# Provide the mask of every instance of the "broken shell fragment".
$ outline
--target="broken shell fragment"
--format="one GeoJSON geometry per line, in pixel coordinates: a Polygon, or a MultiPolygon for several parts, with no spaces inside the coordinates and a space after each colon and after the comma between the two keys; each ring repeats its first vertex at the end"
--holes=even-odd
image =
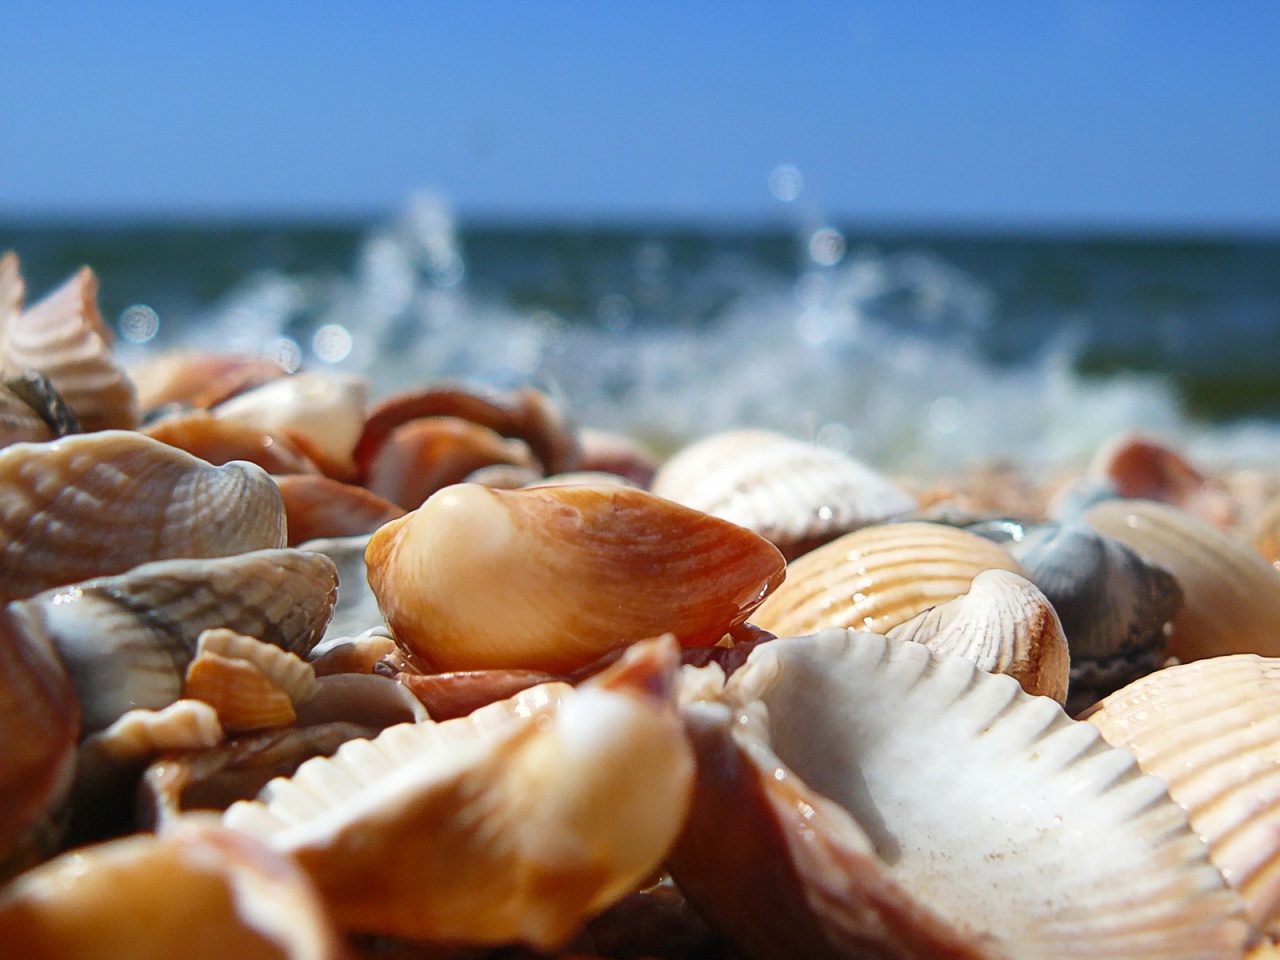
{"type": "Polygon", "coordinates": [[[512,668],[566,673],[634,640],[672,632],[684,646],[709,646],[746,618],[783,577],[784,563],[775,546],[741,527],[635,489],[618,485],[537,487],[507,492],[466,483],[441,490],[419,509],[384,526],[372,536],[366,555],[371,586],[396,640],[423,663],[437,670],[512,668]]]}

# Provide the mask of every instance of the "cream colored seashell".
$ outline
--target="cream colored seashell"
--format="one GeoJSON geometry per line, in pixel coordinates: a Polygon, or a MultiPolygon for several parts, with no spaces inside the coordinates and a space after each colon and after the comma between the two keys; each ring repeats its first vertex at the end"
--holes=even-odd
{"type": "Polygon", "coordinates": [[[851,531],[915,509],[917,501],[885,478],[849,457],[831,449],[762,430],[742,430],[714,435],[683,449],[659,468],[652,481],[651,492],[751,529],[772,541],[789,559],[851,531]]]}
{"type": "Polygon", "coordinates": [[[1241,654],[1170,667],[1141,679],[1104,699],[1088,718],[1108,742],[1131,751],[1144,771],[1166,780],[1172,798],[1185,808],[1191,825],[1208,843],[1210,859],[1243,896],[1254,928],[1272,939],[1280,936],[1280,769],[1280,660],[1241,654]]]}
{"type": "Polygon", "coordinates": [[[543,685],[457,721],[395,726],[373,740],[346,743],[332,758],[309,761],[289,780],[272,781],[257,803],[232,805],[223,822],[256,835],[303,866],[317,882],[339,922],[349,929],[453,943],[503,944],[519,941],[544,949],[563,945],[584,921],[633,889],[660,864],[683,822],[693,775],[692,759],[680,728],[671,692],[679,649],[669,641],[640,643],[610,671],[576,689],[560,684],[543,685]]]}
{"type": "Polygon", "coordinates": [[[1121,542],[1174,575],[1183,591],[1184,603],[1174,620],[1167,653],[1183,661],[1237,653],[1255,653],[1265,656],[1280,656],[1280,574],[1251,548],[1216,529],[1207,522],[1175,508],[1150,501],[1115,501],[1100,502],[1082,517],[1089,526],[1121,542]]]}
{"type": "Polygon", "coordinates": [[[328,636],[309,653],[308,659],[318,677],[340,673],[371,673],[378,661],[399,650],[388,630],[384,626],[371,628],[353,636],[338,635],[328,636]]]}
{"type": "Polygon", "coordinates": [[[0,256],[0,330],[2,330],[20,314],[25,296],[25,284],[21,276],[18,259],[15,253],[9,251],[0,256]]]}
{"type": "Polygon", "coordinates": [[[783,576],[783,560],[771,543],[740,527],[632,488],[614,485],[541,487],[504,492],[466,483],[442,490],[416,511],[385,525],[372,536],[366,555],[370,583],[397,642],[437,671],[511,667],[568,673],[631,641],[671,632],[688,646],[710,646],[743,621],[783,576]]]}
{"type": "Polygon", "coordinates": [[[83,960],[127,957],[138,960],[340,960],[348,955],[305,874],[252,839],[196,817],[179,822],[163,836],[139,835],[96,846],[77,849],[20,877],[0,895],[0,938],[7,955],[26,960],[83,960]]]}
{"type": "Polygon", "coordinates": [[[84,430],[131,429],[139,424],[141,417],[136,390],[128,375],[112,356],[110,335],[96,304],[98,281],[91,269],[84,267],[57,290],[4,325],[0,338],[0,356],[5,374],[11,376],[34,370],[46,376],[72,409],[84,430]]]}
{"type": "Polygon", "coordinates": [[[107,728],[86,738],[81,745],[81,754],[116,764],[144,762],[165,752],[207,749],[222,743],[225,737],[223,727],[213,706],[200,700],[181,699],[160,710],[136,709],[128,711],[107,728]]]}
{"type": "Polygon", "coordinates": [[[937,657],[920,645],[851,630],[763,643],[728,681],[721,702],[695,702],[683,710],[698,759],[699,778],[688,825],[668,863],[676,882],[700,911],[755,957],[934,956],[1025,958],[1239,957],[1247,934],[1240,898],[1226,886],[1160,779],[1142,775],[1130,753],[1107,746],[1088,724],[1070,720],[1049,698],[1028,696],[1010,677],[987,674],[962,657],[937,657]]]}
{"type": "Polygon", "coordinates": [[[987,569],[1003,569],[1025,576],[1025,572],[1005,549],[977,535],[939,524],[914,522],[870,527],[850,533],[789,563],[785,583],[758,608],[750,620],[758,626],[779,636],[797,636],[830,627],[850,628],[884,633],[927,609],[966,593],[974,576],[987,569]]]}
{"type": "Polygon", "coordinates": [[[1012,675],[1028,694],[1048,697],[1065,704],[1070,670],[1067,641],[1055,610],[1041,591],[1026,578],[1004,570],[986,570],[975,576],[966,594],[924,612],[887,632],[889,637],[923,644],[936,654],[962,656],[986,672],[1012,675]]]}
{"type": "Polygon", "coordinates": [[[287,726],[297,720],[294,705],[288,694],[282,689],[255,663],[206,651],[197,654],[187,669],[183,691],[185,697],[197,699],[213,706],[222,724],[230,731],[237,732],[287,726]]]}
{"type": "Polygon", "coordinates": [[[121,573],[142,563],[170,558],[218,557],[284,545],[285,537],[284,510],[278,490],[261,468],[236,462],[219,468],[134,432],[106,431],[39,444],[15,444],[0,451],[0,600],[7,601],[93,577],[121,573]]]}
{"type": "Polygon", "coordinates": [[[205,630],[197,639],[196,658],[206,653],[250,662],[296,705],[314,697],[317,687],[317,680],[314,668],[308,662],[286,649],[225,628],[205,630]]]}
{"type": "Polygon", "coordinates": [[[143,565],[123,575],[79,583],[12,604],[9,609],[34,631],[49,638],[66,666],[80,697],[86,733],[102,729],[133,707],[161,708],[180,698],[186,667],[195,655],[199,635],[207,629],[223,626],[304,655],[320,639],[336,597],[336,573],[332,561],[320,554],[294,550],[272,550],[204,560],[173,560],[143,565]]]}
{"type": "MultiPolygon", "coordinates": [[[[52,431],[33,409],[21,400],[11,391],[0,386],[0,447],[19,442],[38,442],[52,439],[52,431]]],[[[0,257],[0,331],[7,329],[17,318],[21,312],[25,288],[19,269],[17,257],[11,251],[0,257]]]]}

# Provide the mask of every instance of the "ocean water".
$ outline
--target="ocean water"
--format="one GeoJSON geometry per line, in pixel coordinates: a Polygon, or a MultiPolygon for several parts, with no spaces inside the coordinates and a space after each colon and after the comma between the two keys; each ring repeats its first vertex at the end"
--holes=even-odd
{"type": "Polygon", "coordinates": [[[1176,440],[1204,461],[1250,463],[1280,460],[1280,237],[1180,237],[867,231],[848,225],[800,221],[766,226],[538,225],[459,221],[440,198],[422,194],[384,221],[333,223],[0,224],[0,248],[18,252],[32,301],[86,262],[100,275],[100,304],[127,360],[178,347],[265,352],[287,364],[366,373],[377,396],[443,376],[501,388],[531,382],[562,397],[582,423],[639,435],[661,452],[711,431],[753,424],[813,438],[887,469],[929,473],[1000,457],[1045,464],[1083,460],[1110,435],[1135,428],[1176,440]]]}

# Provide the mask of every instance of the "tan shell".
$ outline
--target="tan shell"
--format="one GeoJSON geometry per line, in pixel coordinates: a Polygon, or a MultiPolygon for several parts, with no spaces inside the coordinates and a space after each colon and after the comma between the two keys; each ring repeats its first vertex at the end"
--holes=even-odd
{"type": "Polygon", "coordinates": [[[678,654],[674,642],[640,644],[609,673],[575,690],[562,684],[543,685],[457,721],[395,726],[373,740],[348,742],[330,759],[309,760],[289,781],[272,781],[258,803],[232,805],[223,822],[259,836],[300,863],[318,883],[340,923],[351,929],[437,941],[498,944],[521,941],[542,949],[560,947],[586,919],[634,889],[661,862],[683,821],[693,774],[692,756],[681,732],[670,690],[678,654]]]}
{"type": "Polygon", "coordinates": [[[1274,939],[1280,935],[1280,756],[1280,660],[1236,654],[1172,667],[1143,678],[1104,699],[1088,718],[1108,742],[1131,751],[1144,771],[1166,780],[1172,798],[1185,808],[1191,825],[1209,845],[1209,857],[1231,885],[1242,893],[1254,928],[1274,939]]]}
{"type": "Polygon", "coordinates": [[[243,462],[216,467],[144,436],[132,432],[106,431],[39,444],[15,444],[0,451],[0,600],[7,601],[88,578],[119,573],[146,562],[177,557],[213,557],[283,546],[285,539],[283,504],[276,486],[260,468],[243,462]]]}
{"type": "Polygon", "coordinates": [[[250,424],[219,420],[207,411],[194,411],[163,418],[145,427],[142,432],[154,439],[189,453],[212,464],[224,464],[234,461],[250,462],[273,474],[319,474],[318,468],[288,437],[250,424]]]}
{"type": "Polygon", "coordinates": [[[210,409],[241,393],[286,376],[286,370],[268,357],[254,355],[168,352],[151,356],[130,371],[138,389],[140,404],[144,410],[152,410],[172,404],[200,409],[210,409]]]}
{"type": "Polygon", "coordinates": [[[444,489],[417,510],[375,532],[366,553],[370,583],[396,640],[424,663],[442,671],[510,667],[565,673],[633,640],[673,632],[685,646],[710,646],[746,618],[783,576],[783,559],[771,544],[747,530],[635,489],[617,485],[540,487],[504,492],[466,483],[444,489]]]}
{"type": "Polygon", "coordinates": [[[1252,531],[1252,545],[1262,557],[1274,566],[1280,559],[1280,498],[1274,498],[1262,512],[1252,531]]]}
{"type": "Polygon", "coordinates": [[[983,671],[1012,675],[1028,694],[1048,697],[1065,704],[1070,670],[1067,640],[1056,612],[1042,592],[1027,579],[1007,570],[984,570],[974,578],[965,594],[924,612],[887,632],[889,637],[921,643],[938,655],[957,655],[972,661],[983,671]]]}
{"type": "Polygon", "coordinates": [[[714,435],[683,449],[658,469],[650,488],[656,494],[751,529],[773,542],[790,559],[850,531],[916,509],[916,500],[864,465],[834,450],[763,430],[740,430],[714,435]]]}
{"type": "Polygon", "coordinates": [[[313,539],[358,536],[371,533],[384,524],[405,514],[405,509],[365,489],[325,477],[310,475],[286,475],[274,477],[283,499],[287,519],[289,545],[294,546],[313,539]]]}
{"type": "Polygon", "coordinates": [[[297,717],[291,697],[257,663],[204,650],[199,652],[188,667],[184,685],[184,696],[205,702],[214,708],[220,721],[227,730],[235,732],[291,725],[297,717]]]}
{"type": "Polygon", "coordinates": [[[864,528],[846,535],[789,563],[786,582],[752,615],[752,623],[779,636],[797,636],[830,627],[850,628],[884,633],[927,609],[966,593],[973,578],[985,569],[1003,569],[1025,576],[1025,572],[1005,549],[980,536],[940,524],[912,522],[864,528]]]}
{"type": "Polygon", "coordinates": [[[215,708],[208,703],[193,699],[181,699],[160,710],[138,709],[129,710],[107,728],[86,738],[81,746],[82,763],[94,764],[107,763],[118,765],[142,763],[165,752],[207,749],[222,743],[226,735],[215,708]]]}
{"type": "Polygon", "coordinates": [[[347,953],[310,884],[298,868],[244,835],[201,820],[179,823],[163,836],[140,835],[73,851],[21,877],[0,894],[0,939],[8,955],[25,960],[81,960],[128,957],[139,960],[339,960],[347,953]]]}
{"type": "Polygon", "coordinates": [[[1097,504],[1082,519],[1096,530],[1123,543],[1175,576],[1184,594],[1184,604],[1174,620],[1168,654],[1184,661],[1236,653],[1255,653],[1265,656],[1280,656],[1280,574],[1248,546],[1224,534],[1205,521],[1173,507],[1149,501],[1112,500],[1097,504]]]}
{"type": "Polygon", "coordinates": [[[85,431],[135,428],[141,419],[136,390],[130,377],[111,355],[111,337],[96,304],[98,280],[87,266],[51,294],[6,324],[0,337],[0,354],[7,377],[33,371],[46,375],[73,411],[85,431]]]}
{"type": "Polygon", "coordinates": [[[371,673],[379,660],[399,649],[385,627],[374,627],[354,636],[335,635],[327,637],[309,653],[309,661],[318,677],[339,673],[371,673]]]}
{"type": "Polygon", "coordinates": [[[578,433],[581,450],[581,461],[577,469],[585,471],[601,471],[621,476],[632,485],[648,489],[659,466],[659,459],[639,442],[628,436],[584,426],[578,433]]]}
{"type": "Polygon", "coordinates": [[[196,657],[207,653],[251,663],[296,705],[315,696],[317,685],[316,675],[313,666],[289,650],[225,628],[204,630],[197,640],[196,657]]]}

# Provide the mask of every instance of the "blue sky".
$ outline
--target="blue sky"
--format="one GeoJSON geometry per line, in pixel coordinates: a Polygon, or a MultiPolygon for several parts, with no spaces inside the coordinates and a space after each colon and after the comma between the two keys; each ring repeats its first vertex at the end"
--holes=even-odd
{"type": "Polygon", "coordinates": [[[573,218],[675,217],[693,220],[748,220],[780,215],[782,204],[767,188],[771,169],[792,163],[804,177],[798,205],[848,222],[1280,228],[1280,3],[1065,0],[1003,3],[646,2],[284,3],[121,3],[1,0],[0,16],[0,215],[286,214],[315,216],[385,213],[418,188],[438,189],[465,215],[573,218]]]}

